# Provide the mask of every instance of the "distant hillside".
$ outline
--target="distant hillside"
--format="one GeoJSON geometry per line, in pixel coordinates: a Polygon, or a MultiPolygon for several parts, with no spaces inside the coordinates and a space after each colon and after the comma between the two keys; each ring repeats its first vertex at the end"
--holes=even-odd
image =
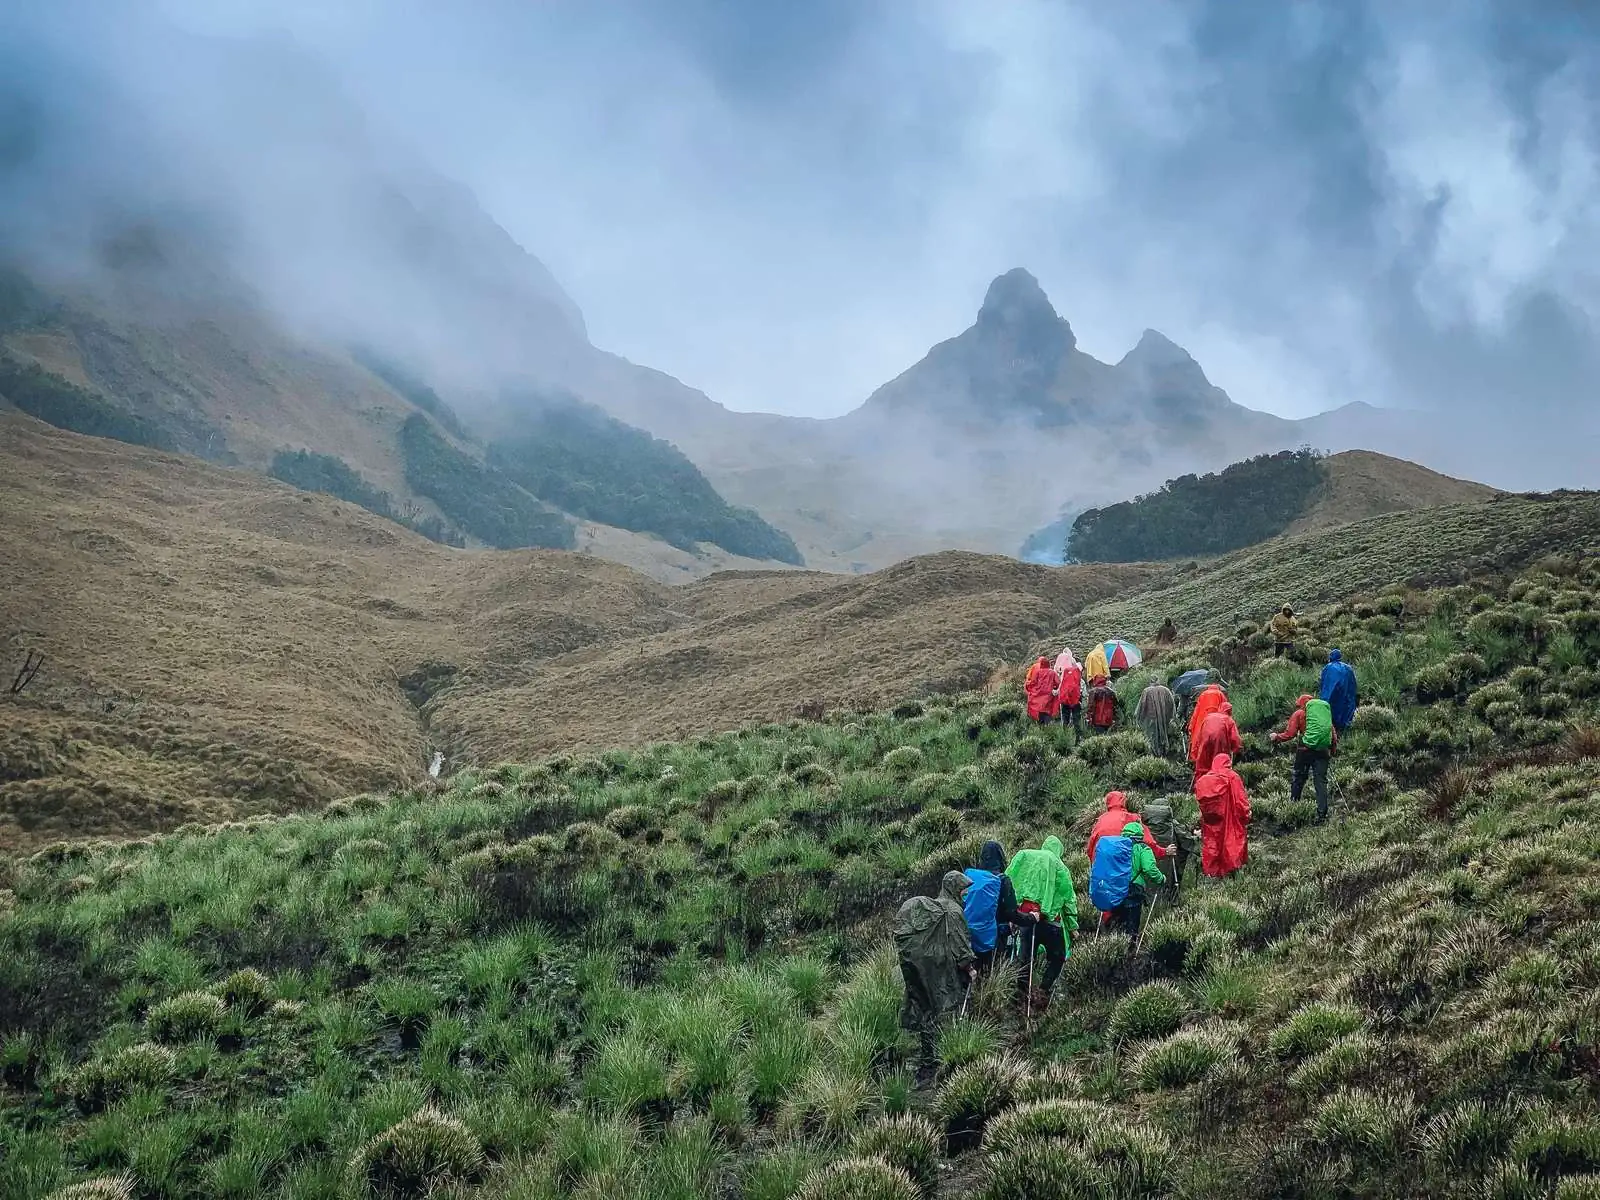
{"type": "Polygon", "coordinates": [[[1081,562],[1133,562],[1223,554],[1287,533],[1335,527],[1386,513],[1485,500],[1496,494],[1490,487],[1442,476],[1413,464],[1370,452],[1348,452],[1326,458],[1308,449],[1265,455],[1234,464],[1217,474],[1172,478],[1159,490],[1122,503],[1083,512],[1073,522],[1064,552],[1069,560],[1081,562]]]}
{"type": "MultiPolygon", "coordinates": [[[[417,779],[435,745],[458,761],[495,760],[565,747],[640,743],[790,717],[800,708],[890,703],[909,693],[972,687],[1084,605],[1151,579],[1151,567],[1052,571],[997,558],[951,553],[860,578],[795,571],[754,572],[752,559],[719,559],[734,570],[676,588],[590,555],[541,551],[463,551],[436,544],[352,504],[196,459],[64,432],[0,408],[0,666],[7,684],[29,650],[46,655],[44,671],[20,699],[0,691],[0,845],[34,844],[65,833],[140,833],[199,818],[313,806],[337,795],[417,779]]],[[[621,535],[578,526],[580,547],[621,535]]],[[[605,546],[620,557],[639,553],[638,538],[605,546]]]]}

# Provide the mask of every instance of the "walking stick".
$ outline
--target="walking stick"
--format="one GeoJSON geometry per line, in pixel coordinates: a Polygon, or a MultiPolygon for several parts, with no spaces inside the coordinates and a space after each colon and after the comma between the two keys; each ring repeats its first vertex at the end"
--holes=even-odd
{"type": "Polygon", "coordinates": [[[1037,952],[1037,932],[1036,927],[1029,942],[1030,948],[1027,977],[1027,989],[1025,993],[1025,1033],[1031,1036],[1033,978],[1037,952]]]}
{"type": "Polygon", "coordinates": [[[958,1017],[958,1019],[964,1019],[971,996],[973,985],[973,979],[969,976],[967,987],[958,1017]]]}
{"type": "Polygon", "coordinates": [[[1136,955],[1142,947],[1143,938],[1159,902],[1160,896],[1159,891],[1151,903],[1149,911],[1139,931],[1138,937],[1132,952],[1136,955]]]}

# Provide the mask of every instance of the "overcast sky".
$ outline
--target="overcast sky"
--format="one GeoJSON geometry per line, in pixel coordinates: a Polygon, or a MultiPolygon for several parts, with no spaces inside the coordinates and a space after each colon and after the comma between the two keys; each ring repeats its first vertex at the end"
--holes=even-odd
{"type": "Polygon", "coordinates": [[[581,307],[595,343],[671,373],[732,407],[824,416],[842,412],[972,321],[990,278],[1018,264],[1036,274],[1089,353],[1114,362],[1151,326],[1187,347],[1237,401],[1295,417],[1354,399],[1476,412],[1558,410],[1592,419],[1600,174],[1596,100],[1600,23],[1575,2],[1213,0],[1169,4],[1044,0],[818,0],[794,4],[748,0],[158,0],[165,17],[194,31],[236,34],[283,28],[321,55],[377,124],[472,189],[495,218],[548,265],[581,307]]]}

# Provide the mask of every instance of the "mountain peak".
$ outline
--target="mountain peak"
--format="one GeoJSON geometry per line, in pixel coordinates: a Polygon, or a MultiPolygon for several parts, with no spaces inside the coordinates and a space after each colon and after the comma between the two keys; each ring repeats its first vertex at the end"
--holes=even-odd
{"type": "Polygon", "coordinates": [[[1147,328],[1143,332],[1138,343],[1123,359],[1123,363],[1151,365],[1187,365],[1195,362],[1192,356],[1184,349],[1156,330],[1147,328]]]}
{"type": "Polygon", "coordinates": [[[1058,321],[1058,316],[1037,279],[1027,269],[1016,267],[995,278],[990,284],[978,317],[978,324],[990,323],[1010,325],[1041,318],[1058,321]]]}

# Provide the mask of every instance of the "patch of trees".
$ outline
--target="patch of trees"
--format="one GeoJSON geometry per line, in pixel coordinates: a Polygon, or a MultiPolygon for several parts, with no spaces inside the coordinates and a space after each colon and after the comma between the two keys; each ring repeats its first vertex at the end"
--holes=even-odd
{"type": "Polygon", "coordinates": [[[527,417],[525,431],[490,446],[489,462],[533,494],[581,518],[656,536],[675,547],[692,551],[697,543],[711,543],[737,555],[801,565],[804,561],[791,537],[767,523],[755,510],[730,505],[680,449],[573,397],[542,401],[527,417]]]}
{"type": "Polygon", "coordinates": [[[562,513],[555,512],[497,468],[482,463],[454,446],[422,414],[412,414],[402,425],[400,441],[407,484],[417,494],[429,497],[451,521],[469,534],[494,547],[505,549],[528,547],[571,549],[575,544],[574,525],[562,513]]]}
{"type": "Polygon", "coordinates": [[[383,358],[369,348],[357,348],[351,352],[355,360],[404,398],[436,418],[442,427],[458,438],[468,437],[466,431],[459,418],[450,405],[429,386],[399,366],[383,358]]]}
{"type": "Polygon", "coordinates": [[[0,357],[0,394],[22,411],[55,427],[82,434],[107,438],[166,451],[179,450],[178,442],[169,431],[148,419],[112,404],[101,397],[33,364],[23,363],[8,357],[0,357]]]}
{"type": "Polygon", "coordinates": [[[1116,505],[1084,511],[1074,522],[1066,546],[1067,562],[1129,562],[1220,554],[1255,544],[1281,533],[1306,511],[1327,479],[1327,467],[1321,455],[1308,448],[1255,457],[1208,476],[1185,475],[1169,481],[1159,490],[1116,505]]]}
{"type": "Polygon", "coordinates": [[[272,477],[304,491],[323,493],[351,502],[373,513],[409,528],[432,541],[457,547],[466,546],[465,536],[437,516],[424,515],[414,503],[406,502],[397,505],[389,492],[375,487],[339,457],[304,451],[284,451],[275,453],[269,472],[272,477]]]}

